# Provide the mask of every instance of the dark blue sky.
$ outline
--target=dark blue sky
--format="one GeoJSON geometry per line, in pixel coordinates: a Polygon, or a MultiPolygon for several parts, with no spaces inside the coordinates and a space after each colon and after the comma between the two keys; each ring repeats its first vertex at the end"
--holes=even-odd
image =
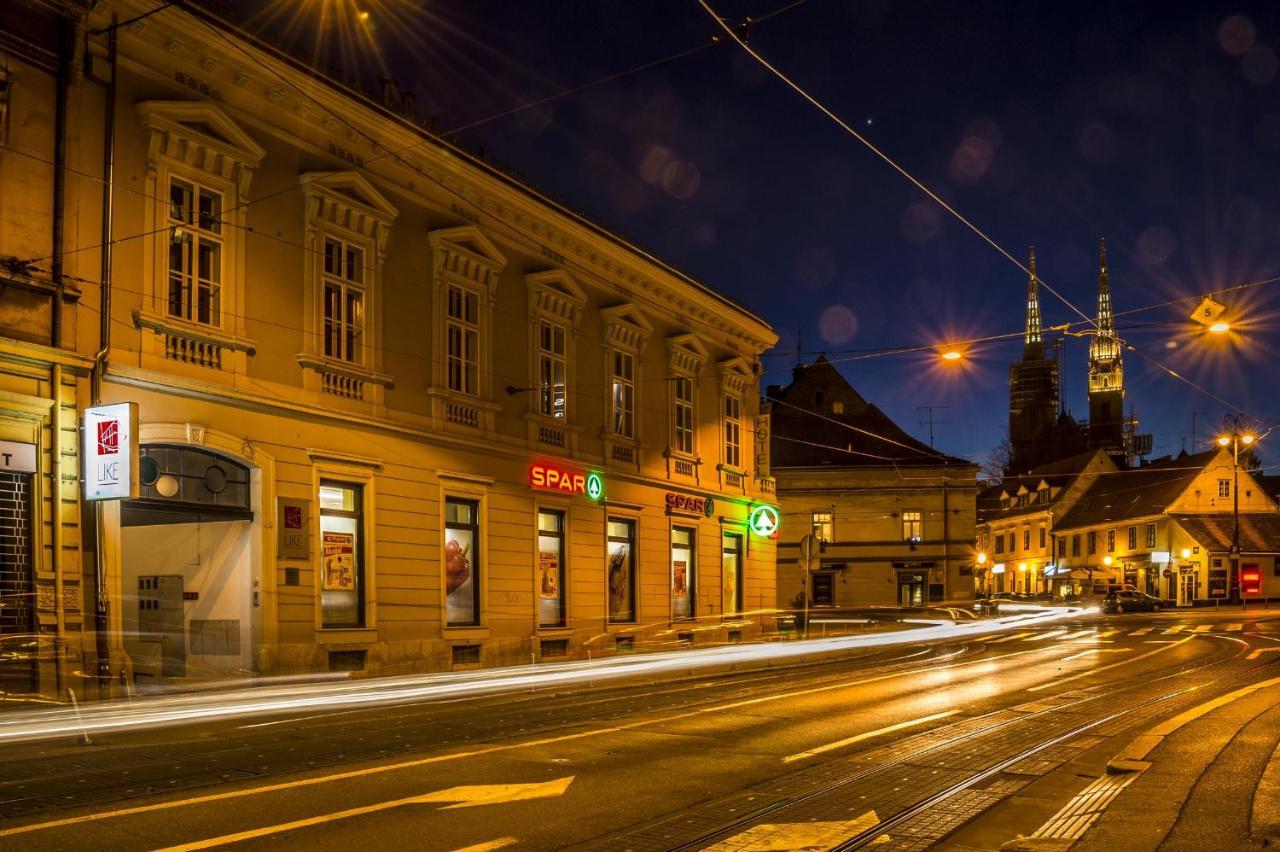
{"type": "MultiPolygon", "coordinates": [[[[1042,279],[1092,316],[1100,235],[1107,238],[1117,312],[1280,274],[1280,5],[1196,3],[905,3],[886,0],[810,0],[753,28],[752,45],[1021,258],[1034,243],[1042,279]]],[[[764,315],[783,338],[765,381],[785,383],[801,342],[808,361],[824,350],[835,360],[866,350],[1020,331],[1026,276],[734,46],[725,44],[463,133],[459,139],[560,200],[764,315]]],[[[704,43],[716,30],[695,0],[510,2],[494,0],[369,1],[369,24],[389,70],[446,131],[529,100],[704,43]]],[[[938,447],[980,460],[1000,440],[1007,413],[1007,363],[1021,354],[1017,342],[977,348],[965,370],[942,370],[925,355],[849,359],[842,368],[855,387],[912,432],[927,439],[916,406],[939,405],[938,447]]],[[[1119,319],[1123,334],[1145,357],[1157,359],[1266,423],[1280,421],[1274,372],[1280,285],[1259,287],[1224,299],[1247,331],[1213,346],[1189,332],[1190,302],[1119,319]]],[[[1192,412],[1197,410],[1202,442],[1225,411],[1222,405],[1130,352],[1126,357],[1129,398],[1160,454],[1189,447],[1192,412]]],[[[1073,414],[1085,415],[1083,338],[1068,342],[1065,395],[1073,414]]],[[[725,17],[761,16],[786,4],[783,0],[722,0],[714,4],[725,17]]],[[[1047,324],[1078,319],[1060,300],[1042,294],[1047,324]]],[[[339,61],[346,73],[378,76],[366,51],[339,61]]]]}

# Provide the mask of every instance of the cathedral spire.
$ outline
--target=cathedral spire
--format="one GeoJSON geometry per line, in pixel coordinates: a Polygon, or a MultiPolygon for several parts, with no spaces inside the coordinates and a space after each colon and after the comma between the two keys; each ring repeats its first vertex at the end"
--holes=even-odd
{"type": "Polygon", "coordinates": [[[1038,278],[1036,270],[1036,258],[1034,245],[1030,248],[1029,263],[1029,277],[1027,293],[1026,320],[1024,339],[1024,360],[1037,360],[1043,357],[1042,327],[1040,306],[1038,298],[1038,278]]]}
{"type": "Polygon", "coordinates": [[[1098,283],[1096,324],[1098,334],[1114,335],[1114,327],[1112,305],[1107,264],[1105,237],[1100,241],[1100,267],[1098,283]]]}

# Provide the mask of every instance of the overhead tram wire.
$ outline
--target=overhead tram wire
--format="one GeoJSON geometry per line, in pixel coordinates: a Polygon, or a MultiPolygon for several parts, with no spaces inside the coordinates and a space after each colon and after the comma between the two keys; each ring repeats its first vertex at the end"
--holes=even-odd
{"type": "MultiPolygon", "coordinates": [[[[387,157],[397,157],[422,146],[446,140],[458,134],[482,125],[661,66],[671,63],[724,43],[724,39],[717,34],[707,41],[681,51],[538,98],[441,132],[424,131],[431,136],[399,149],[388,149],[366,134],[366,138],[377,148],[383,148],[382,152],[364,160],[364,166],[387,157]]],[[[274,191],[225,209],[223,215],[241,210],[294,190],[292,185],[274,191]]],[[[151,16],[174,6],[183,6],[183,0],[169,0],[135,17],[119,23],[120,27],[151,16]]],[[[114,245],[167,231],[169,226],[111,239],[110,245],[114,245]]],[[[796,0],[752,21],[758,23],[784,13],[809,1],[796,0]]],[[[101,242],[64,249],[62,256],[101,248],[101,242]]],[[[148,198],[167,203],[167,199],[159,199],[135,188],[113,183],[114,187],[148,198]]],[[[52,259],[51,254],[28,259],[25,263],[36,263],[52,259]]],[[[100,177],[68,168],[72,172],[100,182],[100,177]]],[[[89,35],[102,35],[109,27],[89,32],[89,35]]],[[[26,154],[1,144],[0,148],[26,154]]],[[[233,223],[218,220],[234,228],[233,223]]],[[[314,99],[300,92],[314,103],[314,99]]]]}
{"type": "MultiPolygon", "coordinates": [[[[757,52],[704,0],[696,0],[726,34],[762,66],[834,122],[947,212],[1029,277],[1032,273],[1023,263],[974,223],[948,203],[881,149],[851,126],[757,52]]],[[[1037,281],[1088,324],[1096,327],[1098,323],[1037,274],[1037,281]]],[[[1184,382],[1199,391],[1207,393],[1204,388],[1190,381],[1151,356],[1140,356],[1176,379],[1184,382]]],[[[1242,407],[1226,403],[1232,410],[1243,411],[1242,407]]],[[[1209,392],[1211,398],[1221,403],[1221,398],[1209,392]]],[[[1131,351],[1138,352],[1130,346],[1131,351]]]]}

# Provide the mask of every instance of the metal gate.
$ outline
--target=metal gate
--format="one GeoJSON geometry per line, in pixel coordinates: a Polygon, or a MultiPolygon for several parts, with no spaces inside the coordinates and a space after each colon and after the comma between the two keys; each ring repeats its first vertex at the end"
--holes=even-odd
{"type": "Polygon", "coordinates": [[[0,693],[24,693],[36,690],[37,654],[37,638],[34,632],[34,586],[30,490],[32,477],[26,474],[3,472],[0,476],[0,693]]]}

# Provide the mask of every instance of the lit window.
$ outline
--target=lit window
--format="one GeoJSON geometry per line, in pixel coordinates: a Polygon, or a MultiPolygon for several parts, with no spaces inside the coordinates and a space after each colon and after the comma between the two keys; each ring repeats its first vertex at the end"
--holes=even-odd
{"type": "Polygon", "coordinates": [[[216,326],[221,324],[220,310],[222,275],[222,194],[189,181],[173,178],[169,187],[168,313],[172,316],[198,323],[216,326]]]}
{"type": "Polygon", "coordinates": [[[566,335],[564,326],[544,319],[539,321],[538,361],[539,379],[539,412],[543,415],[562,419],[566,417],[566,335]]]}
{"type": "Polygon", "coordinates": [[[919,511],[904,511],[902,514],[902,535],[904,541],[916,543],[921,541],[923,537],[923,526],[922,513],[919,511]]]}
{"type": "Polygon", "coordinates": [[[635,550],[636,520],[610,517],[607,522],[607,565],[608,621],[612,623],[626,623],[636,621],[635,598],[635,550]]]}
{"type": "Polygon", "coordinates": [[[816,511],[812,513],[812,525],[813,533],[821,543],[831,543],[834,539],[834,525],[832,512],[828,511],[816,511]]]}
{"type": "Polygon", "coordinates": [[[614,349],[613,356],[611,406],[611,419],[613,435],[629,439],[634,437],[634,414],[635,396],[634,357],[631,353],[614,349]]]}
{"type": "Polygon", "coordinates": [[[1218,479],[1218,498],[1231,498],[1231,481],[1228,479],[1218,479]]]}
{"type": "Polygon", "coordinates": [[[737,468],[741,466],[741,431],[742,401],[737,397],[725,396],[724,423],[725,454],[724,462],[727,466],[737,468]]]}
{"type": "Polygon", "coordinates": [[[672,573],[671,578],[672,618],[693,618],[696,612],[696,589],[695,534],[693,528],[673,527],[671,535],[671,557],[672,573]]]}
{"type": "Polygon", "coordinates": [[[539,619],[539,627],[560,627],[566,624],[564,587],[565,575],[565,515],[563,511],[544,509],[538,511],[538,555],[537,572],[539,619]]]}
{"type": "Polygon", "coordinates": [[[359,627],[364,625],[364,542],[362,487],[358,485],[325,481],[319,487],[321,550],[321,619],[324,627],[359,627]]]}
{"type": "Polygon", "coordinates": [[[360,248],[352,246],[339,239],[326,238],[324,256],[324,353],[327,357],[358,364],[363,363],[363,338],[365,321],[364,252],[360,248]]]}
{"type": "Polygon", "coordinates": [[[467,626],[481,624],[481,571],[479,545],[479,505],[478,501],[449,497],[446,501],[445,528],[445,541],[443,557],[446,592],[446,620],[448,626],[467,626]]]}
{"type": "Polygon", "coordinates": [[[675,376],[673,386],[673,448],[679,453],[690,454],[694,453],[694,423],[693,380],[686,376],[675,376]]]}
{"type": "Polygon", "coordinates": [[[447,368],[449,389],[469,395],[478,395],[479,321],[479,297],[473,290],[451,283],[448,288],[447,323],[447,368]]]}

